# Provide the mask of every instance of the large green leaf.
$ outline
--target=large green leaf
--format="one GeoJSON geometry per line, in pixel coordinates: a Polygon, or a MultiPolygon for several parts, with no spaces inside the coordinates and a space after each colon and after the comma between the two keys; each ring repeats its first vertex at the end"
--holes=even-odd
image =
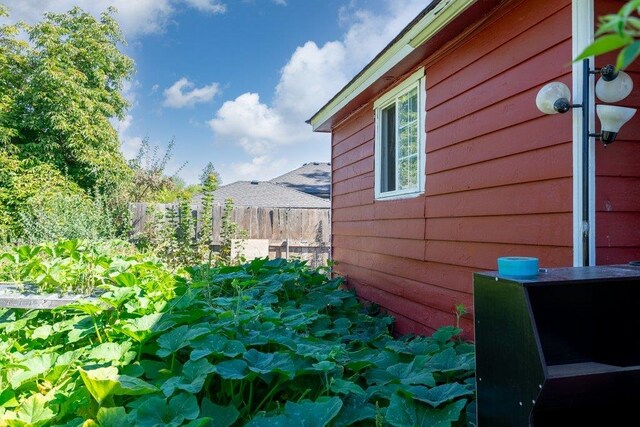
{"type": "Polygon", "coordinates": [[[224,379],[228,379],[237,380],[246,378],[249,372],[247,364],[244,360],[234,359],[218,363],[215,367],[217,373],[224,379]]]}
{"type": "Polygon", "coordinates": [[[425,367],[426,368],[433,371],[446,372],[452,372],[464,370],[472,370],[474,366],[474,355],[469,353],[457,354],[454,348],[448,348],[443,351],[434,355],[426,362],[425,367]]]}
{"type": "Polygon", "coordinates": [[[335,393],[348,395],[349,394],[365,395],[366,394],[362,388],[354,382],[341,379],[336,379],[331,383],[330,390],[335,393]]]}
{"type": "Polygon", "coordinates": [[[228,340],[225,336],[216,334],[210,334],[192,341],[190,345],[193,349],[190,356],[191,360],[197,360],[210,355],[219,356],[223,356],[232,358],[244,353],[246,350],[242,342],[235,340],[228,340]]]}
{"type": "Polygon", "coordinates": [[[137,341],[144,343],[155,334],[163,331],[173,326],[173,321],[165,319],[163,313],[153,313],[144,316],[128,319],[122,324],[118,328],[127,335],[137,341]]]}
{"type": "Polygon", "coordinates": [[[228,427],[234,424],[238,418],[240,414],[234,405],[224,406],[219,406],[207,398],[203,398],[201,406],[201,416],[211,418],[211,427],[228,427]]]}
{"type": "Polygon", "coordinates": [[[169,402],[169,409],[174,416],[182,416],[188,420],[192,420],[198,417],[200,410],[198,403],[194,395],[185,393],[181,393],[173,397],[169,402]]]}
{"type": "Polygon", "coordinates": [[[415,384],[422,384],[428,386],[435,386],[435,381],[433,374],[429,371],[424,369],[424,362],[421,363],[418,358],[416,358],[409,363],[400,363],[389,367],[385,370],[402,383],[410,385],[415,384]]]}
{"type": "Polygon", "coordinates": [[[51,370],[58,356],[56,353],[46,353],[39,355],[33,353],[27,355],[26,359],[20,362],[20,368],[8,372],[7,377],[13,388],[16,389],[26,382],[38,377],[38,376],[42,376],[50,370],[51,370]]]}
{"type": "Polygon", "coordinates": [[[96,418],[101,427],[121,427],[126,426],[131,424],[130,417],[126,412],[125,408],[121,407],[102,407],[98,410],[96,418]]]}
{"type": "Polygon", "coordinates": [[[161,357],[165,357],[170,355],[187,346],[191,340],[210,332],[210,329],[205,327],[198,327],[190,328],[186,325],[183,325],[159,337],[157,341],[159,348],[156,354],[161,357]]]}
{"type": "Polygon", "coordinates": [[[360,421],[374,419],[376,415],[376,409],[374,405],[368,402],[366,397],[362,396],[356,396],[352,395],[344,401],[344,404],[336,418],[332,421],[332,425],[336,427],[343,427],[350,426],[360,421]]]}
{"type": "Polygon", "coordinates": [[[289,426],[310,427],[323,427],[328,425],[331,421],[339,413],[343,403],[337,396],[330,398],[321,398],[314,402],[306,400],[300,403],[286,402],[283,414],[272,416],[257,417],[247,424],[248,427],[285,427],[289,426]]]}
{"type": "Polygon", "coordinates": [[[400,396],[398,394],[394,394],[387,409],[385,418],[388,423],[396,427],[450,427],[452,422],[459,420],[461,411],[466,405],[466,400],[462,399],[454,402],[439,409],[429,407],[400,396]]]}
{"type": "Polygon", "coordinates": [[[4,414],[3,419],[10,427],[38,427],[46,424],[55,417],[55,413],[47,406],[47,399],[40,394],[33,394],[22,402],[20,406],[16,412],[8,412],[4,414]]]}
{"type": "Polygon", "coordinates": [[[286,402],[284,414],[290,419],[292,423],[299,423],[298,425],[306,427],[325,427],[337,415],[343,405],[342,400],[337,397],[326,399],[322,398],[315,402],[309,401],[303,401],[302,403],[286,402]]]}
{"type": "Polygon", "coordinates": [[[82,380],[89,391],[96,401],[100,404],[108,397],[112,395],[141,395],[156,392],[158,389],[154,386],[140,379],[123,375],[119,375],[116,367],[106,367],[86,370],[81,368],[79,370],[82,380]]]}
{"type": "Polygon", "coordinates": [[[91,360],[95,360],[103,362],[118,362],[122,361],[123,364],[127,364],[135,358],[135,352],[130,352],[132,344],[129,340],[121,343],[115,343],[109,342],[101,344],[95,347],[89,352],[88,359],[91,360]]]}
{"type": "Polygon", "coordinates": [[[206,379],[209,374],[216,371],[216,368],[206,359],[201,359],[197,361],[187,361],[182,369],[182,375],[172,377],[165,382],[161,388],[166,397],[173,394],[176,389],[180,389],[190,393],[195,394],[200,392],[206,379]]]}
{"type": "Polygon", "coordinates": [[[421,386],[411,386],[406,389],[414,399],[427,403],[432,406],[436,407],[446,402],[463,396],[471,395],[474,393],[463,385],[459,383],[446,383],[429,389],[421,386]]]}
{"type": "Polygon", "coordinates": [[[250,370],[257,373],[264,374],[272,373],[273,372],[281,374],[292,379],[295,374],[295,367],[289,354],[280,352],[276,353],[266,353],[260,352],[254,349],[250,349],[243,356],[247,363],[250,370]]]}

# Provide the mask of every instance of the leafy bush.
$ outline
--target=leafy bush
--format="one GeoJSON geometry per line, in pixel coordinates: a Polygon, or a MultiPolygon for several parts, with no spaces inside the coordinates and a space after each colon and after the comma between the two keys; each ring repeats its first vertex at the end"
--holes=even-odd
{"type": "Polygon", "coordinates": [[[31,243],[52,242],[63,239],[84,239],[91,240],[112,239],[118,236],[118,228],[115,221],[115,217],[104,199],[98,194],[93,199],[83,194],[64,192],[53,194],[37,195],[27,200],[20,216],[23,230],[22,239],[31,243]]]}
{"type": "Polygon", "coordinates": [[[7,240],[11,238],[20,238],[23,234],[21,217],[27,210],[27,204],[31,198],[37,195],[41,198],[54,195],[59,192],[65,192],[69,194],[81,194],[82,190],[75,184],[69,181],[54,168],[48,164],[34,161],[22,160],[4,150],[0,149],[0,240],[7,240]]]}
{"type": "MultiPolygon", "coordinates": [[[[31,246],[26,245],[15,247],[4,252],[0,252],[0,282],[4,281],[21,283],[26,282],[37,285],[41,292],[49,292],[87,294],[93,293],[101,285],[108,281],[113,261],[111,257],[116,256],[122,257],[135,255],[135,249],[129,243],[117,240],[93,243],[83,242],[76,239],[51,243],[47,243],[31,246]]],[[[113,264],[117,267],[119,263],[113,264]]]]}
{"type": "Polygon", "coordinates": [[[312,271],[299,262],[257,260],[242,266],[214,268],[202,267],[189,269],[189,277],[173,273],[155,260],[138,257],[105,257],[99,288],[106,292],[96,301],[85,301],[50,311],[0,310],[0,425],[90,425],[189,426],[358,425],[428,426],[464,425],[466,404],[474,397],[473,374],[474,357],[471,346],[455,339],[460,330],[453,327],[442,328],[431,337],[392,339],[388,332],[391,318],[369,316],[351,293],[342,289],[340,279],[329,280],[322,271],[312,271]]]}

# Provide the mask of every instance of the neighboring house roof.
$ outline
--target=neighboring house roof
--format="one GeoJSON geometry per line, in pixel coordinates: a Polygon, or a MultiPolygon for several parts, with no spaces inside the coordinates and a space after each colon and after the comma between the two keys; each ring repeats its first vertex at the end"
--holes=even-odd
{"type": "MultiPolygon", "coordinates": [[[[238,181],[218,188],[214,193],[214,203],[220,205],[224,204],[225,200],[230,198],[233,199],[235,206],[276,208],[330,208],[330,201],[314,196],[273,183],[261,181],[238,181]]],[[[193,198],[193,203],[200,203],[202,200],[202,193],[193,198]]]]}
{"type": "Polygon", "coordinates": [[[396,83],[399,78],[408,72],[438,47],[452,40],[482,19],[500,0],[432,0],[388,45],[327,103],[307,121],[317,132],[330,132],[332,128],[364,105],[373,97],[396,83]]]}
{"type": "Polygon", "coordinates": [[[324,198],[330,198],[331,170],[331,163],[312,162],[304,164],[303,166],[270,180],[270,182],[288,187],[305,193],[324,198]]]}

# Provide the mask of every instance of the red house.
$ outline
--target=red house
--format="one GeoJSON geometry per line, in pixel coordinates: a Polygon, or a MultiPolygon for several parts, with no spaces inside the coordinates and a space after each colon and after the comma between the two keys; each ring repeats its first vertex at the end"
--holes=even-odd
{"type": "MultiPolygon", "coordinates": [[[[361,297],[377,303],[397,317],[397,332],[431,333],[438,326],[455,323],[454,305],[473,308],[472,271],[496,269],[496,259],[501,256],[538,256],[541,267],[624,263],[640,259],[640,113],[622,128],[615,142],[605,147],[596,138],[589,138],[588,150],[582,150],[582,109],[576,108],[566,114],[545,115],[536,108],[536,94],[544,84],[557,80],[570,86],[575,103],[582,102],[583,64],[570,62],[592,41],[597,16],[616,12],[625,2],[609,0],[434,0],[372,61],[308,121],[315,131],[332,133],[332,235],[334,272],[345,276],[361,297]]],[[[593,108],[597,101],[592,94],[589,98],[589,131],[601,130],[593,108]]],[[[616,105],[640,107],[638,90],[616,105]]],[[[472,312],[460,322],[469,338],[473,334],[472,312]]],[[[596,57],[595,67],[615,62],[615,56],[596,57]]],[[[637,62],[627,73],[640,85],[637,62]]],[[[592,90],[595,77],[587,75],[592,90]]]]}

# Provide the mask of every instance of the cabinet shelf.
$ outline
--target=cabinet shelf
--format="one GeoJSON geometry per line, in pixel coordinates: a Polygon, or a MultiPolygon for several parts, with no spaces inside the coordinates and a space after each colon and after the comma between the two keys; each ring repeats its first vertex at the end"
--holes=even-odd
{"type": "Polygon", "coordinates": [[[614,422],[631,416],[640,395],[640,340],[635,338],[640,328],[640,317],[629,306],[629,301],[640,301],[640,266],[616,266],[552,269],[539,275],[536,280],[517,280],[501,277],[496,273],[475,273],[474,278],[474,296],[478,427],[511,426],[590,425],[596,419],[603,425],[618,425],[614,422]]]}
{"type": "Polygon", "coordinates": [[[640,366],[635,366],[623,367],[595,362],[583,362],[581,363],[577,363],[557,365],[551,365],[547,367],[548,377],[551,378],[558,378],[582,376],[613,373],[640,371],[640,366]]]}

